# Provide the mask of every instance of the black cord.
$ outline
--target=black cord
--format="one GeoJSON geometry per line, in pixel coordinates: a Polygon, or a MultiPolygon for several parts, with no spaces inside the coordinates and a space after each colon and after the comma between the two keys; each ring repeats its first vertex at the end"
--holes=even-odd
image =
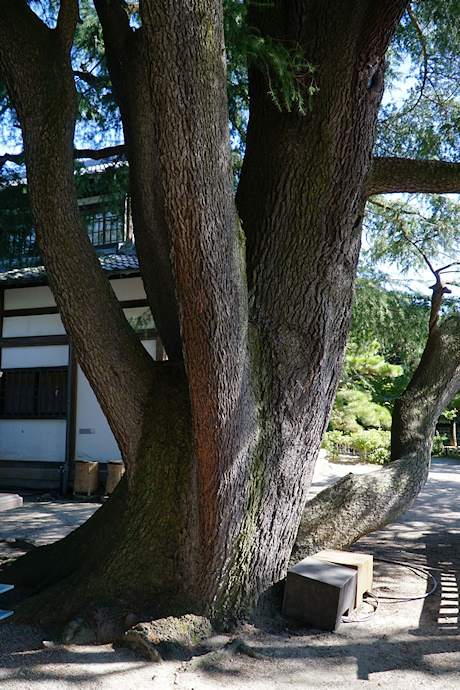
{"type": "Polygon", "coordinates": [[[341,620],[345,623],[357,623],[366,622],[374,618],[377,614],[379,610],[380,606],[380,602],[377,596],[370,592],[365,592],[363,596],[373,598],[375,602],[375,607],[373,611],[369,614],[365,616],[358,618],[351,618],[347,616],[342,616],[341,620]]]}
{"type": "Polygon", "coordinates": [[[397,565],[408,568],[420,577],[425,576],[432,579],[433,583],[433,586],[431,590],[423,595],[407,597],[403,596],[376,595],[370,592],[366,592],[364,596],[373,598],[375,602],[375,607],[373,612],[366,616],[358,618],[351,618],[347,616],[342,616],[341,620],[345,623],[357,623],[366,622],[374,618],[378,613],[380,606],[380,600],[405,601],[421,600],[426,598],[435,592],[437,588],[437,582],[433,575],[429,571],[424,568],[407,563],[388,559],[378,558],[374,558],[375,561],[397,565]]]}
{"type": "Polygon", "coordinates": [[[432,579],[433,583],[432,589],[428,592],[422,595],[409,597],[399,596],[379,595],[379,599],[407,601],[424,599],[434,593],[437,588],[437,582],[433,575],[429,571],[424,568],[407,563],[388,559],[376,558],[374,560],[385,563],[393,564],[409,568],[417,575],[421,577],[425,576],[432,579]]]}

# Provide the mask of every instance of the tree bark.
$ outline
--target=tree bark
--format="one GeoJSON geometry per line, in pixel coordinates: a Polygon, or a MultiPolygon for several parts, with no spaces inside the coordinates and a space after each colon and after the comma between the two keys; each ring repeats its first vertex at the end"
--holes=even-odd
{"type": "Polygon", "coordinates": [[[130,171],[130,197],[138,258],[143,281],[156,326],[169,359],[182,360],[182,351],[178,308],[171,262],[171,239],[165,212],[164,190],[155,129],[152,96],[148,83],[148,53],[144,28],[134,31],[129,24],[129,18],[121,1],[96,0],[95,5],[102,25],[106,51],[106,57],[115,95],[121,112],[127,157],[130,171]]]}
{"type": "Polygon", "coordinates": [[[456,193],[460,193],[460,163],[434,160],[415,160],[393,157],[379,157],[374,159],[368,190],[368,197],[378,194],[397,193],[456,193]]]}
{"type": "Polygon", "coordinates": [[[257,433],[257,414],[249,368],[247,306],[244,257],[234,204],[226,93],[226,75],[221,1],[207,0],[187,6],[180,0],[165,0],[157,3],[146,2],[141,5],[141,15],[149,51],[149,86],[152,98],[158,158],[161,167],[166,219],[171,233],[172,261],[180,317],[182,344],[188,380],[196,448],[200,530],[200,589],[204,611],[211,611],[236,544],[241,537],[241,525],[248,502],[249,467],[257,433]]]}
{"type": "Polygon", "coordinates": [[[234,590],[228,586],[222,597],[241,597],[240,605],[248,605],[269,584],[268,571],[273,581],[284,576],[311,481],[316,458],[334,400],[344,356],[360,245],[361,225],[376,119],[382,93],[378,77],[383,67],[383,57],[391,34],[406,3],[383,3],[375,13],[364,2],[345,6],[333,2],[317,3],[275,2],[273,8],[254,9],[249,21],[263,36],[269,35],[289,46],[301,46],[308,61],[319,66],[314,80],[318,90],[308,113],[278,111],[270,96],[266,78],[254,65],[250,72],[251,107],[246,152],[237,195],[237,204],[246,238],[251,331],[257,348],[257,383],[261,404],[261,420],[259,436],[259,462],[254,464],[255,497],[246,518],[245,533],[254,532],[253,545],[235,556],[228,579],[235,582],[234,590]],[[246,584],[238,591],[244,577],[246,584]]]}
{"type": "Polygon", "coordinates": [[[424,485],[428,476],[433,439],[438,418],[460,388],[460,318],[455,316],[432,328],[420,363],[403,395],[396,401],[393,413],[391,452],[392,461],[377,472],[358,476],[349,474],[331,487],[327,488],[306,504],[292,558],[292,562],[326,548],[346,548],[363,536],[394,521],[408,510],[424,485]]]}
{"type": "MultiPolygon", "coordinates": [[[[128,480],[95,518],[64,542],[37,552],[10,569],[11,581],[40,587],[43,591],[22,607],[23,617],[66,618],[101,597],[127,607],[144,597],[170,611],[186,608],[221,618],[236,617],[252,605],[263,590],[285,574],[321,442],[337,388],[346,343],[377,114],[381,98],[384,55],[393,32],[408,2],[401,0],[357,0],[347,3],[283,0],[252,8],[251,26],[287,46],[299,46],[316,69],[317,94],[307,115],[278,110],[268,93],[270,80],[253,65],[250,71],[251,110],[246,153],[237,198],[242,230],[234,208],[229,148],[221,1],[144,0],[141,4],[142,28],[133,33],[120,13],[120,5],[97,0],[108,47],[108,58],[124,121],[135,192],[140,192],[135,227],[142,271],[152,306],[158,290],[147,278],[158,264],[169,286],[173,281],[184,365],[150,362],[126,322],[103,276],[79,218],[71,168],[75,96],[69,54],[76,2],[63,2],[57,29],[46,29],[22,0],[0,0],[0,65],[23,127],[32,211],[51,284],[72,345],[112,427],[128,467],[128,480]],[[61,606],[56,614],[49,613],[51,597],[61,606]],[[122,71],[132,69],[132,86],[122,71]],[[154,221],[141,217],[151,208],[154,221]],[[24,44],[34,55],[22,56],[24,44]]],[[[164,321],[164,329],[179,360],[175,330],[164,321]]]]}
{"type": "Polygon", "coordinates": [[[87,522],[64,539],[32,551],[9,567],[5,576],[19,588],[25,588],[30,596],[15,607],[15,620],[19,623],[39,621],[41,625],[56,625],[83,613],[93,620],[96,607],[105,607],[109,616],[122,626],[127,613],[147,612],[152,616],[168,616],[187,606],[190,610],[200,610],[200,580],[197,530],[196,483],[193,460],[194,452],[189,402],[183,366],[166,362],[159,376],[144,417],[145,431],[137,455],[136,470],[129,485],[123,478],[110,498],[87,522]]]}

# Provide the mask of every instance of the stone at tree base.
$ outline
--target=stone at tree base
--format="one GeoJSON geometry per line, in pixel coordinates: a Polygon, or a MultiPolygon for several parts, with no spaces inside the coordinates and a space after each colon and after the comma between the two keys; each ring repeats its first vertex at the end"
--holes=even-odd
{"type": "Polygon", "coordinates": [[[129,647],[143,656],[158,662],[163,659],[189,660],[192,655],[192,649],[199,645],[202,641],[214,635],[210,620],[202,616],[189,614],[179,617],[169,617],[149,622],[140,623],[124,633],[116,642],[129,647]]]}
{"type": "Polygon", "coordinates": [[[349,568],[312,557],[307,557],[288,570],[285,588],[282,611],[284,615],[301,620],[315,627],[330,631],[336,630],[340,624],[342,615],[353,609],[355,600],[357,581],[357,572],[349,568]]]}
{"type": "Polygon", "coordinates": [[[61,639],[64,644],[90,644],[96,642],[96,635],[93,629],[81,618],[76,618],[68,623],[62,633],[61,639]]]}

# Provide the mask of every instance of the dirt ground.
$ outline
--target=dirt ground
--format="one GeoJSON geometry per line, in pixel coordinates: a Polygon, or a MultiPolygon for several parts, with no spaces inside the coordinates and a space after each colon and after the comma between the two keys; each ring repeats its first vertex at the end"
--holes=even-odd
{"type": "MultiPolygon", "coordinates": [[[[386,560],[374,562],[374,593],[381,598],[377,615],[365,622],[343,623],[335,633],[321,632],[284,619],[266,607],[260,607],[251,624],[246,624],[239,634],[246,644],[269,657],[261,661],[239,653],[194,671],[185,662],[167,661],[160,664],[140,659],[127,649],[115,649],[110,645],[89,646],[53,644],[48,631],[14,625],[14,616],[0,623],[0,690],[62,690],[72,688],[87,690],[124,690],[135,688],[150,690],[202,690],[213,689],[252,690],[330,688],[390,687],[394,690],[412,688],[458,689],[460,685],[459,605],[460,537],[460,462],[444,458],[434,460],[427,485],[410,511],[395,523],[359,541],[353,549],[386,560]],[[385,561],[398,561],[429,569],[438,583],[434,594],[423,597],[433,586],[432,580],[417,571],[385,561]],[[397,601],[383,596],[399,596],[397,601]]],[[[65,503],[26,501],[23,508],[0,514],[0,540],[7,551],[13,545],[8,539],[32,539],[38,543],[56,540],[89,516],[98,507],[91,504],[65,503]]],[[[364,465],[331,464],[322,458],[315,479],[315,491],[349,471],[364,472],[376,469],[364,465]]],[[[374,609],[371,605],[364,605],[357,613],[363,618],[374,609]]],[[[221,637],[209,643],[218,645],[228,640],[221,637]]]]}

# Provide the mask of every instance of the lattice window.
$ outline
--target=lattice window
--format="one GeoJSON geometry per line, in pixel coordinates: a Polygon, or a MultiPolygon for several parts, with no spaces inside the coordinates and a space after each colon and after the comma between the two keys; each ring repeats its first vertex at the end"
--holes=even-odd
{"type": "Polygon", "coordinates": [[[95,247],[104,248],[116,247],[119,243],[124,241],[124,220],[122,212],[118,213],[111,211],[103,211],[99,209],[90,207],[85,209],[83,214],[86,226],[92,243],[95,247]]]}
{"type": "Polygon", "coordinates": [[[67,367],[58,368],[22,369],[5,369],[0,380],[0,418],[65,418],[67,413],[67,367]]]}

